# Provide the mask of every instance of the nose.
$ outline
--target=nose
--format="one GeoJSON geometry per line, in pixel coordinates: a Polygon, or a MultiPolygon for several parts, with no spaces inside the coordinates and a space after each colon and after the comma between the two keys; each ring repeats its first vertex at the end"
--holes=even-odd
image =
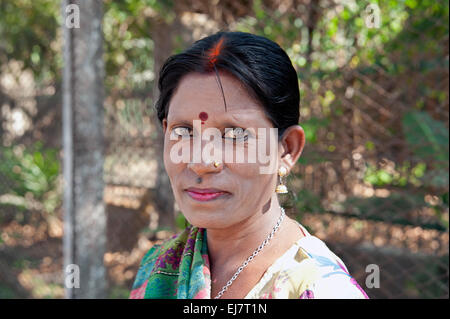
{"type": "Polygon", "coordinates": [[[200,177],[206,174],[211,173],[219,173],[223,168],[223,161],[221,160],[222,154],[222,139],[218,140],[214,139],[212,141],[207,139],[203,139],[203,135],[199,135],[194,137],[194,144],[190,146],[192,146],[191,159],[190,163],[188,163],[187,168],[193,171],[196,175],[200,177]],[[204,152],[205,148],[209,150],[205,154],[204,152]],[[211,155],[211,149],[214,152],[211,155]],[[196,156],[194,156],[194,152],[196,156]]]}
{"type": "Polygon", "coordinates": [[[187,165],[187,167],[199,176],[202,176],[209,173],[218,173],[223,170],[223,164],[221,161],[217,160],[210,162],[206,162],[202,160],[201,162],[197,163],[192,163],[192,162],[187,165]]]}

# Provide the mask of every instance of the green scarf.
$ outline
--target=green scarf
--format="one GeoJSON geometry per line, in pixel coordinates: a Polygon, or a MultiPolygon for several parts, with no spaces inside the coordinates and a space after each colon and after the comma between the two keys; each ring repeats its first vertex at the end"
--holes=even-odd
{"type": "Polygon", "coordinates": [[[206,229],[190,226],[181,233],[172,237],[172,238],[161,245],[154,245],[146,254],[143,258],[134,283],[130,297],[132,299],[211,299],[211,282],[210,269],[207,248],[206,229]]]}

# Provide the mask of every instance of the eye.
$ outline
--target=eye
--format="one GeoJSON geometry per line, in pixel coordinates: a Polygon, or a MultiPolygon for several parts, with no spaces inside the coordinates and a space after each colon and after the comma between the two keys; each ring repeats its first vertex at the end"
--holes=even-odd
{"type": "Polygon", "coordinates": [[[172,129],[171,134],[172,136],[177,137],[190,136],[192,135],[191,130],[190,128],[186,127],[176,127],[172,129]]]}
{"type": "Polygon", "coordinates": [[[242,140],[246,141],[248,139],[249,135],[249,133],[242,128],[238,127],[239,128],[230,128],[226,129],[226,131],[224,135],[224,138],[232,139],[237,140],[242,140]]]}

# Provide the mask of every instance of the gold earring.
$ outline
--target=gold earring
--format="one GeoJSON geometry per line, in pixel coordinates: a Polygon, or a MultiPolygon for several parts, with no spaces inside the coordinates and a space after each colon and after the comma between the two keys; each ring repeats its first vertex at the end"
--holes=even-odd
{"type": "Polygon", "coordinates": [[[276,191],[275,192],[279,194],[283,194],[288,193],[288,191],[286,185],[283,184],[282,177],[286,176],[287,170],[284,166],[281,166],[278,171],[279,179],[280,184],[276,187],[276,191]]]}
{"type": "Polygon", "coordinates": [[[216,168],[220,166],[220,162],[218,161],[214,161],[214,167],[216,168]]]}

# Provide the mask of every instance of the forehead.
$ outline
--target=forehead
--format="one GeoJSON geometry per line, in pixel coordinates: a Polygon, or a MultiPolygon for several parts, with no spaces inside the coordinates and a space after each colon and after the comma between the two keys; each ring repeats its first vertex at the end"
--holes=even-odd
{"type": "Polygon", "coordinates": [[[179,120],[192,120],[198,118],[200,112],[206,112],[209,119],[220,120],[232,120],[238,118],[248,121],[271,123],[266,117],[263,109],[260,103],[251,97],[244,85],[233,76],[225,72],[219,72],[220,79],[222,84],[223,96],[217,77],[215,73],[204,74],[196,73],[191,73],[185,76],[180,82],[171,100],[167,120],[169,122],[179,120]],[[226,100],[227,109],[225,111],[223,94],[226,100]]]}

